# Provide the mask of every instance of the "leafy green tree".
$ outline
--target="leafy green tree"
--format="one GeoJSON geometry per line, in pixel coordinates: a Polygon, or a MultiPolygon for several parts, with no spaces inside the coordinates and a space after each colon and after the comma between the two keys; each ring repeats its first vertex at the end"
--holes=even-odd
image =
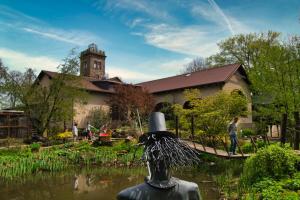
{"type": "Polygon", "coordinates": [[[257,58],[260,54],[262,46],[271,46],[275,44],[279,43],[279,39],[280,33],[270,31],[266,33],[261,33],[239,34],[229,38],[217,44],[219,48],[219,53],[211,56],[206,60],[209,65],[222,65],[236,63],[240,63],[244,66],[247,71],[251,68],[256,61],[257,58]]]}
{"type": "Polygon", "coordinates": [[[254,109],[253,116],[259,126],[263,124],[271,124],[278,123],[279,119],[282,118],[282,142],[284,142],[287,120],[286,116],[288,115],[292,122],[296,124],[297,133],[295,139],[295,148],[299,148],[300,134],[300,118],[299,114],[300,94],[300,44],[299,36],[290,37],[289,40],[281,40],[280,33],[270,31],[265,33],[240,34],[227,39],[219,43],[220,52],[208,58],[209,65],[219,65],[235,63],[241,63],[246,68],[252,87],[254,109]]]}
{"type": "Polygon", "coordinates": [[[2,67],[0,81],[1,79],[1,94],[9,96],[10,103],[11,107],[17,108],[23,110],[28,114],[33,126],[40,135],[54,126],[61,126],[63,121],[71,121],[73,114],[73,107],[75,103],[83,103],[86,97],[86,93],[81,88],[81,77],[77,75],[79,68],[79,61],[78,57],[74,51],[72,51],[69,56],[65,58],[63,64],[58,66],[59,72],[53,77],[52,77],[49,85],[43,85],[36,77],[33,71],[29,69],[24,73],[13,71],[9,71],[9,69],[2,67]]]}
{"type": "MultiPolygon", "coordinates": [[[[278,118],[282,114],[289,115],[290,119],[294,119],[294,124],[299,124],[295,127],[299,129],[299,126],[300,88],[300,42],[299,37],[294,37],[287,41],[283,41],[275,45],[269,46],[261,46],[260,53],[248,74],[252,83],[252,89],[256,96],[256,98],[267,99],[267,106],[257,104],[258,107],[270,108],[268,112],[273,113],[274,119],[278,118]]],[[[299,148],[299,143],[300,135],[296,133],[295,148],[299,148]]]]}
{"type": "Polygon", "coordinates": [[[186,100],[190,102],[190,109],[185,109],[180,105],[175,105],[174,108],[175,112],[180,118],[180,122],[183,127],[187,129],[189,128],[189,122],[192,115],[194,116],[195,120],[196,133],[217,134],[227,134],[227,126],[229,122],[233,117],[247,115],[247,100],[244,96],[234,93],[219,92],[214,95],[208,96],[201,99],[199,97],[200,93],[198,89],[185,90],[185,96],[186,100]]]}

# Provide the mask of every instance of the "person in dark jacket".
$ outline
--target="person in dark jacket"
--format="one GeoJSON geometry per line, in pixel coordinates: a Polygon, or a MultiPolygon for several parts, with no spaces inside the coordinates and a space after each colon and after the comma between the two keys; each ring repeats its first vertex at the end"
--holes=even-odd
{"type": "Polygon", "coordinates": [[[237,139],[237,127],[238,117],[235,117],[232,122],[232,123],[229,124],[228,129],[229,134],[231,143],[230,150],[230,154],[236,155],[237,139]]]}

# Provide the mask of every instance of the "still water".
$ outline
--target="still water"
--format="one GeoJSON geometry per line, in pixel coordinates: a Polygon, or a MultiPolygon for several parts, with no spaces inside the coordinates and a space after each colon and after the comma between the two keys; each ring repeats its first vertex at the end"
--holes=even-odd
{"type": "MultiPolygon", "coordinates": [[[[0,200],[111,200],[115,198],[119,191],[125,188],[136,185],[143,182],[144,178],[147,174],[146,168],[128,169],[102,168],[95,168],[93,169],[85,169],[71,170],[63,172],[51,173],[42,173],[30,176],[17,181],[4,182],[0,180],[0,200]]],[[[189,181],[196,182],[199,186],[201,195],[204,200],[213,200],[218,199],[218,193],[211,177],[196,170],[183,170],[173,173],[173,176],[189,181]]]]}

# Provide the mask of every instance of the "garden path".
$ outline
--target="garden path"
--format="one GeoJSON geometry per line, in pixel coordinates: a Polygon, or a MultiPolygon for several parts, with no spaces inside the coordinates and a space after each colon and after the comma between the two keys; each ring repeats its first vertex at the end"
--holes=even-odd
{"type": "Polygon", "coordinates": [[[198,151],[205,153],[211,154],[216,156],[219,157],[227,159],[242,159],[250,157],[251,154],[245,154],[229,155],[228,152],[227,152],[223,150],[210,147],[199,144],[191,141],[185,140],[183,141],[192,148],[196,149],[198,151]]]}

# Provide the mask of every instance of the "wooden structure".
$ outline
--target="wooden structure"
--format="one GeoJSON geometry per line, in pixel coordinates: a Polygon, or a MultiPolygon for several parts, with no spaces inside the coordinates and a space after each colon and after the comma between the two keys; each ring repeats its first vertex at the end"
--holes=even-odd
{"type": "Polygon", "coordinates": [[[214,155],[218,157],[229,159],[242,159],[247,158],[251,155],[249,154],[245,154],[243,153],[235,155],[230,155],[229,152],[219,149],[218,149],[212,147],[204,146],[204,145],[193,142],[192,141],[184,140],[184,142],[192,148],[193,148],[200,152],[209,154],[214,155]]]}
{"type": "Polygon", "coordinates": [[[30,136],[31,128],[28,117],[25,115],[23,111],[9,110],[0,110],[0,141],[6,141],[10,139],[11,138],[15,138],[22,139],[27,138],[30,136]]]}

